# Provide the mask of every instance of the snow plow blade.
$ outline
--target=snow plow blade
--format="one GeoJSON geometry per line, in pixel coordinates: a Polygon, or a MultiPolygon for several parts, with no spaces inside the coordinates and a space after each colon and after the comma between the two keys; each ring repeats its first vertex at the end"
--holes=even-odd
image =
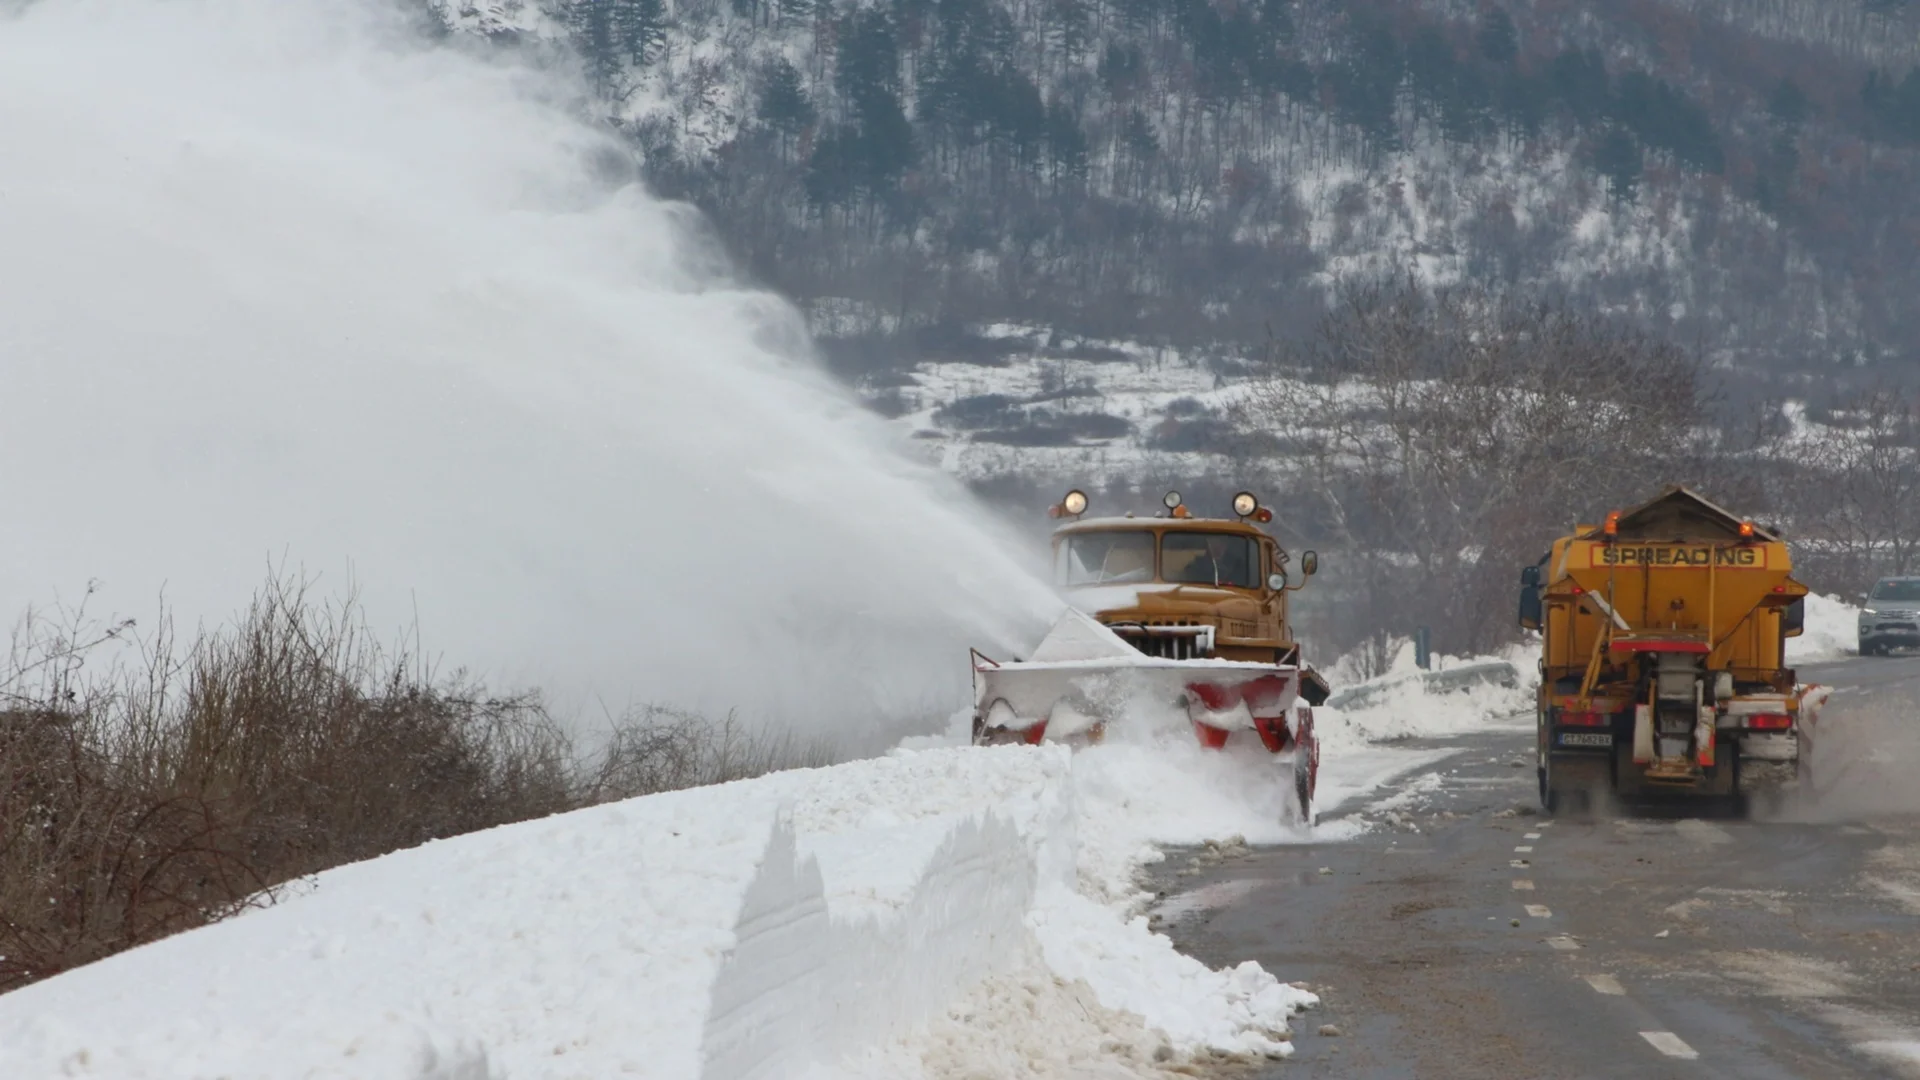
{"type": "Polygon", "coordinates": [[[1027,661],[999,662],[973,650],[974,742],[1101,741],[1108,725],[1129,716],[1176,711],[1185,715],[1202,745],[1221,749],[1235,732],[1253,733],[1271,752],[1282,753],[1311,740],[1311,709],[1300,700],[1301,670],[1294,666],[1211,659],[1174,660],[1145,656],[1089,616],[1069,611],[1027,661]]]}

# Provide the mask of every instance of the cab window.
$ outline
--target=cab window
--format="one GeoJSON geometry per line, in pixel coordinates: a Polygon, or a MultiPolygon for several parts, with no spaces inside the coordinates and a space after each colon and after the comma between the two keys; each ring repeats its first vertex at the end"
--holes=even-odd
{"type": "Polygon", "coordinates": [[[1132,531],[1093,532],[1070,535],[1058,547],[1056,555],[1056,583],[1064,587],[1153,581],[1154,575],[1154,554],[1153,535],[1149,530],[1132,531]]]}
{"type": "Polygon", "coordinates": [[[1193,584],[1213,584],[1252,589],[1258,587],[1259,556],[1255,539],[1246,536],[1222,533],[1170,532],[1162,538],[1162,559],[1164,579],[1170,582],[1193,584]]]}

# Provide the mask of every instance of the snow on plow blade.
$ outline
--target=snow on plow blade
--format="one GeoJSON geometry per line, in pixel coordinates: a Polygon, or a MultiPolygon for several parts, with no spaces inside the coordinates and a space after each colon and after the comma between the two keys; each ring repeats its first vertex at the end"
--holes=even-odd
{"type": "Polygon", "coordinates": [[[1073,610],[1063,617],[1026,662],[997,662],[974,650],[973,658],[975,742],[1100,740],[1109,724],[1129,714],[1144,715],[1171,710],[1184,711],[1202,745],[1219,749],[1236,730],[1255,733],[1270,752],[1279,753],[1311,740],[1311,712],[1299,703],[1300,671],[1295,666],[1210,659],[1174,660],[1145,656],[1091,617],[1073,610]]]}

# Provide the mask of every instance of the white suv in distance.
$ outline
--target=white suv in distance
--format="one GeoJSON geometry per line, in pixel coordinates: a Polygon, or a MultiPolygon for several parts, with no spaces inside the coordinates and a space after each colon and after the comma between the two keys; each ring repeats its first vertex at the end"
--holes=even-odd
{"type": "Polygon", "coordinates": [[[1862,597],[1864,603],[1858,618],[1858,650],[1861,655],[1883,655],[1898,647],[1920,647],[1920,577],[1891,577],[1880,580],[1869,594],[1862,597]]]}

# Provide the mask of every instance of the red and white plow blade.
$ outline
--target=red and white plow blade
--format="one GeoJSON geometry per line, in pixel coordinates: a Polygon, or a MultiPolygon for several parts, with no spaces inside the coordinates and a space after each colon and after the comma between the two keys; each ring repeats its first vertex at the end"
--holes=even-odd
{"type": "Polygon", "coordinates": [[[999,662],[974,652],[975,741],[1100,740],[1110,724],[1133,718],[1146,724],[1172,710],[1184,711],[1202,745],[1220,749],[1235,732],[1251,732],[1274,754],[1291,749],[1311,732],[1311,710],[1299,701],[1300,671],[1294,666],[1211,659],[1173,660],[1146,656],[1090,617],[1071,610],[1052,629],[1028,661],[999,662]]]}

